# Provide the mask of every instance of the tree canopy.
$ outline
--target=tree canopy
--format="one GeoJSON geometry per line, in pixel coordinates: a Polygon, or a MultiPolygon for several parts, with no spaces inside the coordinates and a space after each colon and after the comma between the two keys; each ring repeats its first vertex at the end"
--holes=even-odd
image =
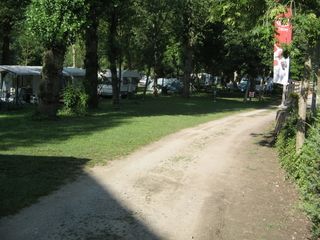
{"type": "Polygon", "coordinates": [[[292,5],[293,1],[255,0],[243,0],[239,1],[223,0],[171,0],[149,1],[143,0],[121,1],[115,0],[104,2],[93,0],[58,0],[50,1],[46,0],[14,1],[5,0],[0,12],[1,32],[6,32],[7,39],[0,40],[3,44],[2,53],[4,59],[8,59],[8,39],[12,50],[10,59],[15,63],[21,63],[30,64],[40,62],[42,57],[40,52],[52,48],[64,48],[63,58],[67,57],[65,64],[71,62],[70,58],[74,57],[77,65],[90,69],[88,90],[93,107],[97,105],[96,96],[96,78],[95,69],[118,68],[127,68],[139,70],[146,74],[152,75],[155,79],[168,76],[180,78],[184,84],[184,97],[190,97],[190,87],[193,83],[192,75],[201,72],[207,72],[213,75],[220,76],[227,82],[233,81],[235,71],[239,76],[248,75],[253,79],[258,76],[267,76],[272,74],[272,59],[275,30],[273,24],[276,17],[283,12],[291,4],[294,9],[294,16],[292,20],[294,27],[294,42],[285,48],[286,53],[291,55],[292,63],[292,78],[300,80],[304,73],[304,60],[311,56],[315,61],[317,57],[312,54],[319,45],[319,2],[314,0],[300,1],[292,5]],[[4,28],[8,22],[20,28],[13,30],[4,28]],[[11,14],[14,9],[18,9],[22,14],[11,14]],[[26,14],[27,24],[23,24],[23,19],[26,14]],[[76,42],[73,48],[69,47],[76,42]],[[77,50],[79,54],[73,54],[77,50]]]}

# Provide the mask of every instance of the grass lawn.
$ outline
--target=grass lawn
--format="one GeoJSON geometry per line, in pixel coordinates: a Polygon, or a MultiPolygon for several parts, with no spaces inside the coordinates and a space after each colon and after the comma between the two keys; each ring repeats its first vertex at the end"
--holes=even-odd
{"type": "Polygon", "coordinates": [[[157,98],[149,97],[144,102],[138,99],[122,101],[121,110],[115,112],[112,108],[111,101],[107,99],[102,102],[99,109],[92,112],[87,117],[62,117],[57,121],[33,121],[31,117],[34,110],[29,108],[24,110],[0,113],[0,217],[15,213],[22,208],[36,202],[39,197],[46,195],[55,190],[65,182],[77,176],[84,167],[99,164],[104,164],[113,159],[126,155],[144,145],[176,131],[245,110],[260,108],[266,106],[268,102],[260,103],[255,101],[244,104],[241,99],[220,99],[214,103],[208,96],[198,96],[187,100],[177,97],[161,97],[157,98]]]}

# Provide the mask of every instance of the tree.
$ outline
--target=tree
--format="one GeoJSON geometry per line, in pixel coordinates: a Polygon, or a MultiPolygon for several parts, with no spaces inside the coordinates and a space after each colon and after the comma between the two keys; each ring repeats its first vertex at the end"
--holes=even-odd
{"type": "Polygon", "coordinates": [[[80,35],[72,45],[67,48],[64,65],[67,66],[71,66],[79,68],[83,68],[85,67],[84,64],[86,52],[84,38],[83,40],[82,35],[80,35]]]}
{"type": "Polygon", "coordinates": [[[183,79],[184,83],[183,96],[187,98],[190,97],[190,91],[191,75],[193,71],[194,49],[196,42],[199,41],[200,37],[203,32],[203,30],[210,18],[210,9],[215,6],[213,5],[214,1],[202,0],[176,0],[176,11],[177,15],[176,22],[176,31],[179,41],[181,42],[183,63],[183,70],[184,74],[183,79]]]}
{"type": "Polygon", "coordinates": [[[296,148],[299,152],[305,140],[306,126],[307,100],[308,98],[309,84],[312,80],[314,74],[319,68],[319,56],[312,54],[317,52],[316,49],[319,44],[320,32],[320,16],[318,11],[307,8],[311,5],[307,6],[301,6],[297,9],[293,24],[294,24],[294,40],[291,47],[290,56],[292,56],[292,60],[295,72],[294,71],[293,79],[300,80],[299,105],[299,109],[298,114],[299,116],[297,129],[296,148]]]}
{"type": "Polygon", "coordinates": [[[11,64],[13,60],[12,55],[10,48],[12,41],[12,35],[15,25],[24,18],[25,14],[25,10],[30,1],[31,0],[5,0],[1,2],[0,15],[0,27],[1,39],[0,41],[2,45],[1,48],[1,64],[5,65],[6,64],[11,64]]]}
{"type": "Polygon", "coordinates": [[[43,48],[36,37],[28,32],[28,31],[25,27],[25,23],[18,23],[20,24],[16,25],[16,29],[20,29],[20,31],[15,30],[15,34],[13,35],[12,39],[14,39],[12,46],[12,55],[15,55],[15,59],[14,64],[19,64],[29,66],[38,66],[42,64],[42,58],[43,48]]]}
{"type": "Polygon", "coordinates": [[[39,113],[51,118],[56,118],[59,102],[60,94],[63,65],[67,46],[74,42],[75,38],[82,27],[84,23],[84,18],[86,11],[84,0],[76,0],[72,1],[64,0],[33,0],[31,6],[28,8],[27,15],[30,32],[36,36],[44,48],[42,76],[44,82],[41,88],[39,109],[39,113]]]}
{"type": "MultiPolygon", "coordinates": [[[[225,25],[221,22],[217,22],[213,23],[209,22],[205,27],[202,35],[200,41],[197,42],[195,46],[195,60],[198,65],[198,68],[206,72],[217,76],[221,74],[223,68],[228,61],[224,62],[225,57],[227,53],[227,50],[225,46],[226,42],[224,36],[224,32],[226,29],[225,25]]],[[[231,69],[234,70],[234,67],[231,69]]],[[[228,65],[230,66],[230,62],[228,65]]]]}
{"type": "MultiPolygon", "coordinates": [[[[320,31],[320,18],[319,9],[320,5],[318,1],[310,0],[306,1],[302,1],[296,4],[293,9],[294,15],[292,21],[294,33],[293,41],[291,45],[285,47],[286,55],[290,56],[291,62],[291,78],[296,81],[300,82],[298,112],[299,120],[298,118],[296,141],[296,149],[298,153],[303,145],[305,139],[306,127],[307,103],[309,88],[309,84],[312,80],[314,72],[317,72],[317,66],[319,66],[319,56],[315,56],[314,53],[319,43],[320,31]]],[[[285,12],[288,6],[288,1],[279,1],[278,3],[270,2],[272,13],[271,17],[275,18],[277,15],[285,12]]]]}
{"type": "Polygon", "coordinates": [[[86,23],[87,21],[85,32],[85,47],[86,51],[85,58],[86,80],[85,86],[87,92],[89,96],[89,108],[96,108],[98,105],[98,96],[97,92],[98,80],[98,71],[99,67],[98,60],[98,31],[100,16],[103,11],[103,5],[101,1],[93,0],[86,0],[87,5],[88,9],[86,17],[86,23]]]}
{"type": "Polygon", "coordinates": [[[169,45],[170,40],[175,40],[169,35],[173,36],[172,31],[172,25],[174,1],[166,0],[152,0],[148,1],[140,0],[136,0],[136,10],[139,17],[137,20],[139,24],[136,25],[134,30],[136,33],[136,46],[140,52],[139,57],[143,56],[140,63],[143,67],[147,69],[147,79],[153,69],[154,74],[154,95],[157,95],[157,89],[156,87],[158,78],[164,75],[164,70],[163,63],[168,45],[169,45]]]}
{"type": "MultiPolygon", "coordinates": [[[[268,7],[265,0],[252,0],[234,1],[224,0],[221,5],[216,8],[216,11],[220,17],[220,21],[224,22],[225,28],[223,33],[225,44],[226,54],[222,62],[224,74],[233,78],[233,73],[237,72],[240,76],[245,75],[249,78],[250,84],[248,84],[251,91],[255,91],[255,80],[258,76],[262,76],[266,77],[269,74],[272,63],[273,36],[272,21],[266,19],[264,13],[267,11],[268,7]]],[[[249,89],[248,87],[244,99],[246,101],[249,89]]],[[[213,20],[217,20],[216,16],[213,20]]]]}
{"type": "Polygon", "coordinates": [[[108,31],[108,42],[107,46],[108,50],[107,52],[108,58],[110,65],[110,69],[112,77],[113,100],[113,104],[116,109],[120,107],[120,101],[121,71],[123,60],[122,52],[124,48],[122,38],[121,29],[128,24],[130,24],[130,18],[135,15],[132,13],[134,4],[132,1],[124,0],[126,1],[115,0],[111,0],[107,6],[108,18],[107,17],[108,31]],[[118,75],[117,68],[119,65],[119,73],[118,75]]]}

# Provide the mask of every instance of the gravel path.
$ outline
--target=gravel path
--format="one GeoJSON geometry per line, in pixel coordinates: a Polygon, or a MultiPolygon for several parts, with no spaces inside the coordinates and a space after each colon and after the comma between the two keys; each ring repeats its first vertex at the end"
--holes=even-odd
{"type": "Polygon", "coordinates": [[[185,240],[190,239],[225,240],[270,240],[307,239],[307,221],[298,209],[296,193],[292,185],[284,180],[284,175],[279,166],[274,149],[264,145],[264,134],[270,129],[276,112],[268,110],[258,110],[247,113],[243,113],[211,122],[173,134],[145,147],[125,158],[112,162],[104,167],[96,167],[89,170],[75,182],[66,185],[56,192],[41,199],[39,203],[23,210],[17,215],[0,219],[0,239],[5,240],[88,239],[160,239],[185,240]]]}

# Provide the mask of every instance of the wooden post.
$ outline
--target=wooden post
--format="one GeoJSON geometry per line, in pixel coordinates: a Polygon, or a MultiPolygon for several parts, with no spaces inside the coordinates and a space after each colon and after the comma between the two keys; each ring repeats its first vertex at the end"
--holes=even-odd
{"type": "Polygon", "coordinates": [[[286,106],[287,94],[287,86],[285,83],[283,86],[282,101],[280,107],[285,107],[286,106]]]}
{"type": "Polygon", "coordinates": [[[312,96],[311,109],[312,113],[315,117],[316,114],[317,108],[317,80],[313,73],[312,76],[312,96]]]}
{"type": "Polygon", "coordinates": [[[319,97],[320,89],[320,67],[317,72],[317,82],[316,86],[317,84],[316,89],[316,108],[318,108],[320,99],[319,100],[320,95],[319,97]]]}
{"type": "Polygon", "coordinates": [[[298,118],[299,116],[297,127],[296,146],[296,150],[298,153],[300,152],[305,140],[306,126],[307,105],[309,81],[311,74],[311,58],[309,58],[305,63],[305,76],[300,85],[299,101],[298,118]]]}

